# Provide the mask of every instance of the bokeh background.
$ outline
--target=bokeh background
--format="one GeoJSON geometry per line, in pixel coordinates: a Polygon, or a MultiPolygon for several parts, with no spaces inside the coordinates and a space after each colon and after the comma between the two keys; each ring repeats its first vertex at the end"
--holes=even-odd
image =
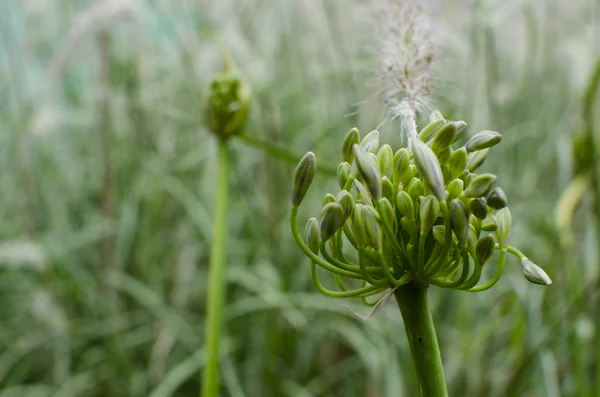
{"type": "MultiPolygon", "coordinates": [[[[223,65],[216,39],[226,44],[253,90],[252,114],[245,136],[232,140],[232,193],[222,369],[223,397],[416,396],[416,385],[401,318],[394,302],[363,323],[346,305],[367,313],[359,301],[341,301],[320,296],[310,284],[307,261],[291,239],[288,222],[291,175],[298,158],[309,149],[317,154],[321,170],[302,209],[301,219],[316,215],[324,192],[337,184],[328,172],[339,163],[341,138],[355,125],[364,133],[381,125],[382,141],[397,142],[399,125],[389,119],[372,83],[375,70],[372,10],[377,0],[0,0],[0,397],[85,396],[197,396],[203,366],[205,298],[216,173],[216,142],[202,124],[202,93],[209,79],[223,65]]],[[[600,394],[598,360],[600,353],[599,245],[591,175],[596,171],[592,135],[600,135],[600,66],[600,3],[595,0],[455,0],[426,2],[437,44],[434,103],[448,118],[468,121],[468,136],[486,128],[500,131],[504,138],[485,163],[508,194],[514,226],[511,241],[548,272],[555,284],[546,288],[527,283],[513,257],[495,288],[478,294],[432,289],[431,295],[450,396],[592,396],[600,394]]]]}

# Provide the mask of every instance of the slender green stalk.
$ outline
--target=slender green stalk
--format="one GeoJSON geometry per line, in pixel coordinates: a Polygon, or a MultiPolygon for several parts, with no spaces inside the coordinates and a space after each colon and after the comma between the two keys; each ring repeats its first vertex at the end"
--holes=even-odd
{"type": "Polygon", "coordinates": [[[419,384],[422,397],[448,397],[446,388],[440,351],[436,334],[427,299],[427,287],[414,283],[410,283],[397,289],[395,294],[403,319],[419,384]]]}
{"type": "Polygon", "coordinates": [[[224,140],[219,142],[218,163],[218,171],[215,214],[213,226],[213,237],[209,267],[209,274],[207,299],[206,342],[206,365],[203,375],[201,397],[218,397],[219,381],[219,348],[222,326],[222,317],[225,283],[225,261],[227,229],[227,217],[229,189],[229,169],[227,142],[224,140]]]}

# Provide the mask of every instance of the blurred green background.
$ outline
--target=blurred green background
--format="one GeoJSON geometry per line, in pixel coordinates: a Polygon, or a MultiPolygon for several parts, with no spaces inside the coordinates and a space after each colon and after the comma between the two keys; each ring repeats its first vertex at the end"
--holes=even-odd
{"type": "MultiPolygon", "coordinates": [[[[244,138],[233,139],[227,285],[222,369],[223,396],[278,396],[414,396],[418,392],[402,323],[396,303],[390,303],[365,323],[345,305],[367,313],[359,301],[342,301],[319,296],[310,283],[308,262],[292,240],[288,223],[290,183],[295,163],[305,151],[315,151],[322,169],[338,165],[342,136],[355,125],[365,134],[385,120],[385,110],[371,83],[374,70],[371,10],[377,0],[103,0],[2,0],[0,12],[0,397],[85,396],[197,396],[203,366],[205,297],[216,171],[216,141],[202,125],[202,91],[223,62],[215,38],[225,43],[253,89],[252,116],[244,138]]],[[[450,396],[598,396],[600,344],[599,247],[590,174],[595,168],[589,133],[600,134],[600,100],[592,77],[600,52],[600,2],[593,0],[436,1],[427,2],[438,44],[435,104],[448,118],[468,121],[467,137],[485,128],[500,131],[505,139],[491,154],[484,167],[497,175],[510,200],[514,228],[511,240],[548,272],[555,284],[547,288],[527,284],[514,258],[496,287],[478,295],[432,288],[431,295],[450,396]]],[[[316,180],[302,209],[301,222],[315,214],[326,190],[337,182],[325,171],[316,180]]],[[[398,142],[398,124],[388,120],[381,128],[383,142],[398,142]]]]}

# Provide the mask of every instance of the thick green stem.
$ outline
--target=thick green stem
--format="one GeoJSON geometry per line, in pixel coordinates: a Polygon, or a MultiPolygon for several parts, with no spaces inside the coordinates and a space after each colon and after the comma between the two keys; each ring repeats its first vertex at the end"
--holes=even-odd
{"type": "Polygon", "coordinates": [[[441,357],[436,334],[427,299],[427,287],[414,283],[410,283],[397,289],[395,295],[402,315],[417,376],[420,387],[422,397],[448,397],[446,388],[441,357]]]}
{"type": "Polygon", "coordinates": [[[218,397],[219,385],[219,349],[222,326],[222,317],[225,283],[225,261],[227,229],[227,213],[229,189],[228,152],[226,141],[221,141],[219,145],[217,189],[215,203],[215,216],[213,226],[213,238],[210,258],[206,317],[206,365],[203,375],[201,397],[218,397]]]}

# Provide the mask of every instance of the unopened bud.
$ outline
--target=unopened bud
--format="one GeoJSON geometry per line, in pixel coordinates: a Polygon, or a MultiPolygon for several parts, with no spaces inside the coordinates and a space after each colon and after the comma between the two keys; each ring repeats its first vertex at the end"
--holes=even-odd
{"type": "Polygon", "coordinates": [[[473,152],[489,148],[501,142],[502,137],[498,132],[492,131],[482,131],[471,138],[465,145],[467,152],[473,152]]]}
{"type": "Polygon", "coordinates": [[[491,190],[487,198],[487,202],[489,206],[493,208],[498,210],[503,208],[507,206],[507,199],[505,194],[503,190],[499,187],[495,187],[495,188],[491,190]]]}
{"type": "Polygon", "coordinates": [[[456,236],[458,241],[461,246],[465,246],[467,244],[467,240],[469,228],[468,212],[466,207],[463,202],[458,199],[453,199],[450,204],[450,210],[451,222],[452,228],[456,236]]]}
{"type": "Polygon", "coordinates": [[[297,208],[303,200],[313,180],[316,170],[317,163],[316,162],[316,157],[312,152],[308,152],[302,157],[295,170],[293,179],[292,198],[292,205],[297,208]]]}
{"type": "Polygon", "coordinates": [[[448,161],[449,171],[450,169],[450,175],[451,179],[457,178],[465,171],[467,164],[467,154],[466,149],[460,148],[452,153],[448,161]]]}
{"type": "Polygon", "coordinates": [[[444,182],[439,161],[432,150],[424,143],[417,139],[412,138],[411,141],[411,146],[416,166],[422,176],[424,181],[437,199],[442,202],[446,200],[446,194],[444,182]]]}
{"type": "Polygon", "coordinates": [[[532,283],[543,285],[551,285],[552,281],[545,271],[527,258],[525,256],[522,260],[523,273],[526,279],[532,283]]]}
{"type": "Polygon", "coordinates": [[[362,149],[358,145],[354,145],[353,148],[357,168],[363,180],[373,199],[376,201],[381,198],[381,177],[379,168],[368,154],[362,149]]]}
{"type": "Polygon", "coordinates": [[[348,191],[344,190],[343,190],[337,195],[336,202],[341,205],[344,211],[344,220],[345,220],[351,215],[354,205],[354,201],[352,196],[348,191]]]}
{"type": "Polygon", "coordinates": [[[405,217],[412,218],[414,217],[414,203],[410,195],[405,191],[401,191],[397,194],[396,201],[396,205],[398,209],[405,217]]]}
{"type": "Polygon", "coordinates": [[[492,174],[482,174],[475,177],[468,185],[466,189],[463,194],[465,197],[472,198],[480,197],[485,195],[489,192],[496,180],[496,176],[492,174]]]}
{"type": "Polygon", "coordinates": [[[491,232],[493,232],[497,230],[497,223],[496,218],[494,214],[488,214],[486,218],[482,221],[481,228],[482,231],[491,232]]]}
{"type": "Polygon", "coordinates": [[[470,206],[470,210],[472,214],[476,217],[480,219],[484,219],[487,215],[487,205],[485,197],[479,197],[481,198],[476,198],[471,201],[470,206]]]}
{"type": "Polygon", "coordinates": [[[323,200],[322,205],[323,206],[327,205],[325,204],[336,202],[336,199],[334,195],[330,193],[326,193],[323,200]]]}
{"type": "Polygon", "coordinates": [[[309,248],[314,254],[318,254],[320,249],[319,224],[318,220],[312,216],[307,222],[305,230],[306,242],[309,248]]]}
{"type": "Polygon", "coordinates": [[[357,128],[352,128],[346,135],[343,141],[342,148],[342,157],[343,161],[352,164],[354,157],[354,153],[352,148],[354,144],[359,144],[360,136],[359,132],[357,128]]]}
{"type": "Polygon", "coordinates": [[[415,165],[411,164],[410,163],[409,167],[402,177],[401,182],[403,184],[407,186],[410,183],[417,173],[417,169],[415,165]]]}
{"type": "Polygon", "coordinates": [[[403,180],[403,177],[408,170],[410,164],[410,160],[409,153],[405,148],[400,148],[395,154],[393,158],[393,182],[397,184],[403,180]]]}
{"type": "Polygon", "coordinates": [[[478,151],[471,153],[468,154],[467,159],[467,169],[471,172],[475,171],[477,169],[482,165],[486,158],[488,154],[490,149],[483,149],[485,150],[478,151]]]}
{"type": "Polygon", "coordinates": [[[365,206],[363,213],[363,226],[364,224],[367,240],[367,244],[369,245],[377,251],[381,250],[382,246],[382,241],[381,230],[377,219],[378,213],[371,207],[365,206]]]}
{"type": "Polygon", "coordinates": [[[455,125],[456,129],[456,133],[455,137],[453,141],[454,142],[458,141],[464,134],[466,130],[467,125],[466,122],[462,121],[453,121],[455,122],[451,122],[455,125]]]}
{"type": "Polygon", "coordinates": [[[351,165],[347,162],[341,162],[337,169],[337,177],[338,183],[341,189],[343,189],[349,177],[351,169],[351,165]]]}
{"type": "Polygon", "coordinates": [[[435,197],[430,195],[431,196],[421,197],[420,202],[420,231],[422,235],[427,234],[435,222],[439,214],[440,206],[438,201],[435,197]]]}
{"type": "Polygon", "coordinates": [[[322,209],[321,213],[320,232],[322,241],[325,242],[329,240],[342,226],[345,218],[344,211],[341,205],[337,203],[327,203],[322,209]]]}
{"type": "Polygon", "coordinates": [[[456,132],[456,127],[452,122],[447,123],[437,131],[431,142],[431,148],[434,153],[439,154],[443,150],[450,146],[454,139],[456,132]]]}
{"type": "Polygon", "coordinates": [[[393,159],[393,152],[391,146],[387,144],[383,144],[377,152],[377,156],[379,160],[380,170],[381,175],[386,175],[392,165],[393,159]]]}
{"type": "Polygon", "coordinates": [[[394,187],[391,181],[385,176],[381,178],[382,197],[386,198],[391,201],[394,197],[394,187]]]}
{"type": "Polygon", "coordinates": [[[439,161],[441,165],[446,165],[451,155],[452,151],[452,149],[448,146],[437,154],[438,160],[439,161]]]}
{"type": "Polygon", "coordinates": [[[392,205],[388,199],[384,197],[380,201],[382,207],[382,211],[383,213],[379,216],[383,216],[390,225],[393,225],[394,219],[395,219],[394,210],[392,205]]]}
{"type": "Polygon", "coordinates": [[[475,251],[477,264],[480,266],[483,266],[491,256],[493,254],[495,247],[495,241],[492,235],[487,235],[481,238],[480,238],[476,245],[475,251]]]}
{"type": "Polygon", "coordinates": [[[425,143],[432,139],[440,128],[445,125],[445,120],[441,119],[433,120],[420,131],[417,137],[420,140],[425,143]]]}
{"type": "Polygon", "coordinates": [[[379,148],[379,133],[377,130],[373,130],[364,137],[359,146],[366,152],[376,154],[379,148]]]}
{"type": "Polygon", "coordinates": [[[467,243],[467,248],[470,255],[474,258],[476,257],[476,246],[478,238],[477,233],[474,226],[470,223],[468,228],[467,243]]]}
{"type": "Polygon", "coordinates": [[[437,225],[433,226],[433,236],[437,243],[441,244],[445,244],[445,226],[443,225],[437,225]]]}
{"type": "Polygon", "coordinates": [[[424,188],[423,189],[423,184],[420,179],[415,177],[412,180],[408,186],[407,189],[408,194],[414,199],[416,199],[423,194],[424,188]]]}
{"type": "Polygon", "coordinates": [[[500,248],[504,248],[507,246],[510,233],[511,223],[511,215],[508,206],[496,212],[497,226],[496,235],[500,248]]]}
{"type": "Polygon", "coordinates": [[[459,197],[463,192],[464,182],[460,179],[453,179],[447,186],[448,201],[452,201],[454,199],[459,197]]]}
{"type": "Polygon", "coordinates": [[[353,212],[351,227],[355,237],[356,242],[359,247],[364,247],[367,241],[366,233],[363,222],[363,214],[365,206],[362,204],[355,204],[353,212]]]}

